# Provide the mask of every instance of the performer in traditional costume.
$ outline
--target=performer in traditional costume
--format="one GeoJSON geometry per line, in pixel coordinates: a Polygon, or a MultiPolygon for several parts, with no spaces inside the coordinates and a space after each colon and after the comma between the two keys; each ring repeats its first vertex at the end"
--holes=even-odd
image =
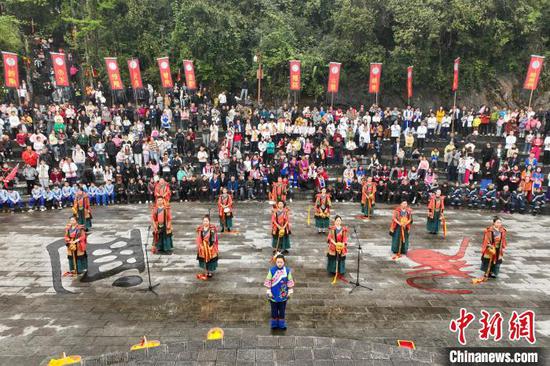
{"type": "Polygon", "coordinates": [[[276,209],[273,210],[271,222],[272,224],[272,240],[273,254],[280,252],[286,255],[291,246],[290,241],[291,228],[290,223],[290,215],[289,210],[282,201],[278,201],[276,205],[276,209]]]}
{"type": "Polygon", "coordinates": [[[222,193],[219,197],[218,202],[218,208],[220,221],[221,231],[222,233],[226,228],[229,233],[232,227],[233,213],[233,201],[232,197],[228,192],[227,188],[223,187],[222,193]]]}
{"type": "Polygon", "coordinates": [[[87,248],[86,234],[84,226],[80,225],[75,217],[71,217],[65,228],[65,235],[64,237],[67,248],[67,260],[68,258],[70,272],[66,272],[64,276],[72,274],[75,275],[84,273],[87,269],[87,257],[86,246],[87,248]]]}
{"type": "Polygon", "coordinates": [[[166,203],[169,203],[171,198],[171,192],[169,184],[163,179],[165,178],[160,178],[160,179],[155,185],[154,189],[154,193],[155,199],[158,199],[159,197],[163,198],[166,203]]]}
{"type": "Polygon", "coordinates": [[[406,255],[409,245],[409,237],[412,221],[413,223],[412,211],[408,205],[407,201],[403,201],[400,205],[394,209],[390,229],[390,234],[392,237],[392,243],[391,248],[393,253],[395,254],[394,259],[398,259],[402,255],[406,255]]]}
{"type": "Polygon", "coordinates": [[[172,219],[171,208],[168,202],[161,197],[158,197],[152,211],[153,240],[152,253],[159,253],[172,254],[173,248],[172,225],[172,219]]]}
{"type": "Polygon", "coordinates": [[[278,182],[273,183],[271,195],[271,200],[275,202],[276,203],[280,201],[286,204],[287,192],[287,184],[284,182],[282,177],[279,177],[277,181],[278,182]]]}
{"type": "Polygon", "coordinates": [[[335,280],[342,277],[346,273],[345,262],[347,253],[348,235],[348,228],[342,225],[342,218],[338,214],[335,218],[334,225],[329,229],[327,259],[327,272],[335,276],[335,280]]]}
{"type": "Polygon", "coordinates": [[[216,270],[218,263],[218,239],[216,227],[210,223],[210,217],[206,214],[203,219],[203,223],[197,229],[197,235],[196,239],[198,252],[197,257],[200,267],[204,269],[204,273],[198,274],[197,279],[206,280],[213,276],[213,272],[216,270]]]}
{"type": "Polygon", "coordinates": [[[327,193],[326,188],[322,188],[320,193],[316,195],[315,206],[315,225],[318,229],[318,233],[326,233],[330,223],[330,215],[331,201],[330,197],[327,193]]]}
{"type": "Polygon", "coordinates": [[[376,191],[376,183],[374,183],[372,177],[368,177],[366,181],[363,181],[362,188],[361,204],[362,212],[365,217],[369,218],[373,215],[374,211],[376,191]]]}
{"type": "Polygon", "coordinates": [[[83,190],[79,185],[76,190],[73,203],[73,214],[77,219],[78,223],[84,227],[87,232],[92,226],[92,215],[89,198],[87,194],[83,190]]]}
{"type": "Polygon", "coordinates": [[[286,267],[285,262],[285,258],[282,254],[278,254],[275,259],[275,266],[271,267],[264,282],[264,286],[267,287],[267,294],[271,307],[271,328],[286,330],[287,326],[285,321],[286,305],[289,298],[289,295],[293,293],[294,283],[292,273],[290,268],[286,267]]]}
{"type": "Polygon", "coordinates": [[[428,204],[427,230],[432,234],[438,234],[441,225],[443,229],[444,236],[446,236],[446,226],[444,214],[444,204],[445,196],[441,195],[441,190],[438,189],[430,198],[428,204]]]}
{"type": "Polygon", "coordinates": [[[493,219],[493,224],[485,229],[481,251],[481,269],[484,273],[484,277],[485,281],[488,277],[497,278],[507,244],[506,234],[507,230],[503,227],[501,218],[495,216],[493,219]]]}

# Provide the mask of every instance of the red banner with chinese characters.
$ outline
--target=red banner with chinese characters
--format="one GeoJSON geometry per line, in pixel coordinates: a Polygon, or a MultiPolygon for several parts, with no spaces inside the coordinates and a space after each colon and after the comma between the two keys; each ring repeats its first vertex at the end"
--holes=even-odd
{"type": "Polygon", "coordinates": [[[158,58],[157,60],[159,68],[162,87],[165,88],[172,88],[173,84],[168,57],[164,57],[162,58],[158,58]]]}
{"type": "Polygon", "coordinates": [[[412,98],[413,94],[413,66],[409,66],[407,69],[407,96],[408,98],[412,98]]]}
{"type": "Polygon", "coordinates": [[[460,57],[455,59],[453,69],[453,79],[452,90],[453,92],[457,90],[458,89],[459,71],[460,57]]]}
{"type": "Polygon", "coordinates": [[[339,88],[339,79],[340,75],[341,63],[331,62],[329,64],[328,93],[337,93],[339,88]]]}
{"type": "Polygon", "coordinates": [[[128,62],[129,74],[132,88],[135,89],[142,89],[143,85],[141,75],[139,60],[137,59],[131,59],[126,62],[128,62]]]}
{"type": "Polygon", "coordinates": [[[69,82],[66,62],[65,53],[56,53],[50,52],[52,60],[53,67],[56,85],[60,87],[65,87],[69,86],[69,82]]]}
{"type": "Polygon", "coordinates": [[[298,60],[293,60],[291,61],[290,62],[290,90],[297,91],[301,90],[301,62],[298,60]]]}
{"type": "Polygon", "coordinates": [[[123,86],[122,81],[120,75],[120,71],[118,66],[117,59],[111,57],[109,58],[105,58],[107,73],[109,78],[110,86],[112,90],[122,90],[123,86]]]}
{"type": "Polygon", "coordinates": [[[380,89],[380,81],[381,77],[382,65],[381,63],[371,63],[370,66],[369,88],[369,93],[379,93],[380,89]]]}
{"type": "Polygon", "coordinates": [[[537,87],[544,60],[543,56],[532,55],[531,58],[525,80],[523,88],[530,90],[535,90],[537,87]]]}
{"type": "Polygon", "coordinates": [[[194,65],[192,60],[184,60],[183,62],[185,78],[186,80],[186,85],[188,89],[192,90],[196,90],[197,88],[197,84],[195,76],[194,65]]]}
{"type": "Polygon", "coordinates": [[[3,57],[4,71],[5,86],[9,88],[19,88],[18,58],[17,54],[8,52],[2,52],[3,57]]]}

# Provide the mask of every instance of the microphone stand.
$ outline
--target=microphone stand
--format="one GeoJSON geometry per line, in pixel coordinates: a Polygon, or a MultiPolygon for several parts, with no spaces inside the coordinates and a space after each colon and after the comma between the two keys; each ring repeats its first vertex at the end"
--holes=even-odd
{"type": "Polygon", "coordinates": [[[362,251],[362,249],[357,233],[355,226],[353,229],[355,234],[356,240],[358,245],[357,248],[357,267],[356,278],[355,282],[350,281],[349,285],[353,286],[349,293],[350,294],[359,287],[364,288],[368,290],[373,291],[373,289],[364,285],[361,284],[359,280],[360,276],[360,259],[362,251]]]}
{"type": "Polygon", "coordinates": [[[145,291],[143,292],[149,291],[153,293],[158,296],[158,293],[153,290],[161,284],[159,283],[152,285],[151,280],[150,268],[149,264],[148,253],[148,243],[150,235],[150,230],[151,226],[149,224],[147,231],[147,236],[145,244],[144,243],[145,249],[145,256],[147,269],[148,277],[148,288],[144,289],[140,289],[140,291],[145,291]]]}

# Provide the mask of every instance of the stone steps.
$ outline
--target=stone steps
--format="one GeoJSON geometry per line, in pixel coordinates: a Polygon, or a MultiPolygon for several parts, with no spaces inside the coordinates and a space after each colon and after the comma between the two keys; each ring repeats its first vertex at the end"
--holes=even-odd
{"type": "Polygon", "coordinates": [[[186,341],[178,343],[164,344],[148,350],[110,353],[91,357],[84,358],[82,364],[86,366],[176,365],[200,364],[211,365],[293,365],[297,366],[346,364],[355,365],[371,364],[388,365],[411,365],[442,364],[440,357],[437,353],[421,350],[413,350],[380,343],[322,337],[294,336],[230,336],[218,341],[186,341]]]}

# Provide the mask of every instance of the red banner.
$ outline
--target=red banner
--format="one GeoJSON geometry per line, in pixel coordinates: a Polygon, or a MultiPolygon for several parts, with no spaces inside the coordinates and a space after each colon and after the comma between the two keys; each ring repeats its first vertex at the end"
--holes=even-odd
{"type": "Polygon", "coordinates": [[[537,87],[544,60],[543,56],[532,55],[531,58],[525,80],[523,88],[530,90],[535,90],[537,87]]]}
{"type": "Polygon", "coordinates": [[[339,79],[340,75],[341,63],[331,62],[329,64],[328,93],[337,93],[339,88],[339,79]]]}
{"type": "Polygon", "coordinates": [[[380,83],[382,68],[382,64],[380,63],[371,63],[370,66],[369,90],[369,93],[379,93],[380,89],[380,83]]]}
{"type": "Polygon", "coordinates": [[[164,57],[162,58],[158,58],[157,60],[160,72],[161,83],[163,88],[173,88],[173,84],[168,57],[164,57]]]}
{"type": "Polygon", "coordinates": [[[291,61],[290,62],[290,90],[297,91],[301,90],[301,62],[298,60],[293,60],[291,61]]]}
{"type": "Polygon", "coordinates": [[[6,52],[2,52],[3,57],[4,71],[5,86],[9,88],[19,88],[18,58],[17,54],[13,53],[6,52]]]}
{"type": "Polygon", "coordinates": [[[65,87],[69,86],[69,80],[67,70],[66,59],[64,53],[56,53],[50,52],[52,60],[53,67],[55,78],[55,82],[57,86],[65,87]]]}
{"type": "Polygon", "coordinates": [[[453,79],[452,90],[453,92],[457,90],[458,89],[459,71],[460,57],[455,59],[453,69],[453,79]]]}
{"type": "Polygon", "coordinates": [[[413,66],[409,66],[407,69],[407,96],[408,98],[412,98],[413,94],[413,66]]]}
{"type": "Polygon", "coordinates": [[[197,85],[195,75],[194,66],[193,61],[189,60],[184,60],[183,62],[184,68],[184,72],[186,81],[186,85],[188,89],[192,90],[196,90],[197,89],[197,85]]]}
{"type": "Polygon", "coordinates": [[[131,59],[126,62],[128,62],[129,74],[132,88],[135,89],[142,89],[143,85],[141,75],[139,60],[137,59],[131,59]]]}
{"type": "Polygon", "coordinates": [[[112,90],[122,90],[123,86],[122,81],[120,76],[120,72],[116,58],[105,58],[107,73],[109,78],[110,86],[112,90]]]}

